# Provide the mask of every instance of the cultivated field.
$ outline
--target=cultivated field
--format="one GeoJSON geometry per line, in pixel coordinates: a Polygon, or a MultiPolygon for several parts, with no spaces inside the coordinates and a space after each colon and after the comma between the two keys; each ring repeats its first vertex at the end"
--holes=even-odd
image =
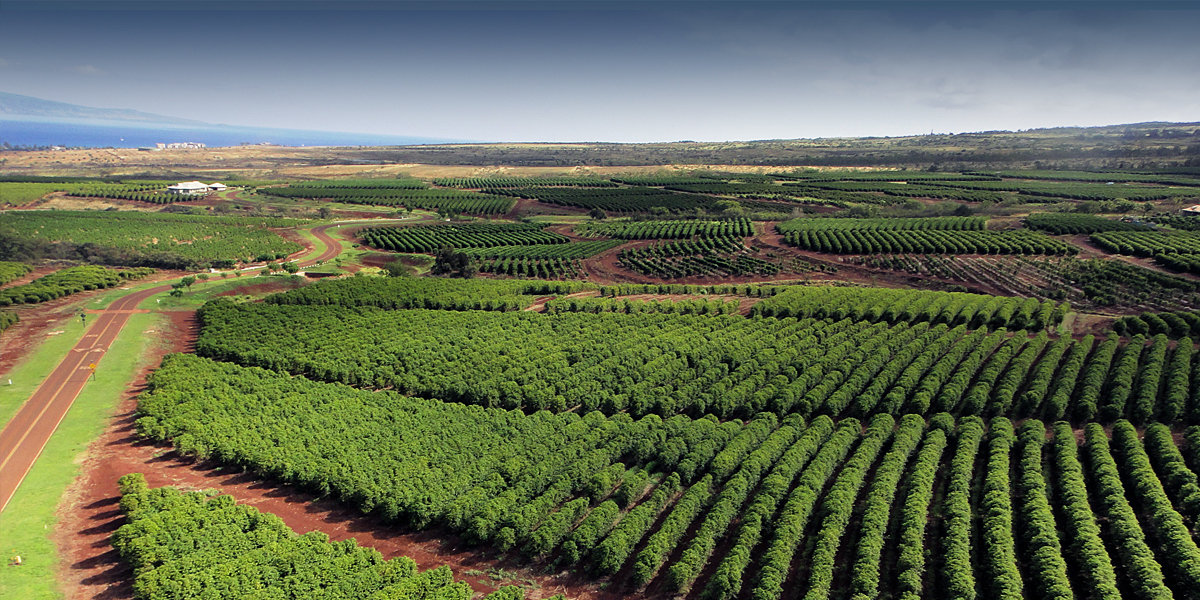
{"type": "Polygon", "coordinates": [[[1179,210],[1200,200],[1200,172],[1191,166],[1122,163],[1162,146],[1099,128],[1092,147],[1053,170],[1026,163],[1079,141],[1069,132],[966,138],[640,145],[476,145],[381,149],[246,148],[175,151],[4,152],[0,176],[0,316],[8,386],[0,387],[0,466],[6,486],[0,536],[24,562],[0,576],[0,596],[95,598],[293,597],[529,600],[620,597],[749,600],[905,598],[1200,598],[1200,486],[1200,220],[1179,210]],[[194,178],[225,182],[230,189],[201,196],[167,195],[165,185],[194,178]],[[1027,150],[1022,160],[997,160],[997,147],[1027,150]],[[919,158],[961,154],[957,167],[919,158]]]}

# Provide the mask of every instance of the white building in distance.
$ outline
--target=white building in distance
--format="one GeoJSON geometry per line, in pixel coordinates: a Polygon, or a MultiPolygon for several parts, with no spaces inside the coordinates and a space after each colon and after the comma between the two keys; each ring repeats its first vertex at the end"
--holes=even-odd
{"type": "Polygon", "coordinates": [[[210,185],[197,181],[178,183],[167,188],[168,193],[173,194],[197,195],[206,194],[210,191],[210,185]]]}

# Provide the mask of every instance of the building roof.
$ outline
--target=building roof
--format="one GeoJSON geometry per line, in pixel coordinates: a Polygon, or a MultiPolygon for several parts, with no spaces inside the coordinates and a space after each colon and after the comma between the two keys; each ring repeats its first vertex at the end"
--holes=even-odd
{"type": "Polygon", "coordinates": [[[223,188],[227,187],[226,185],[219,182],[215,182],[211,184],[207,187],[213,188],[217,188],[218,187],[223,188]]]}
{"type": "Polygon", "coordinates": [[[193,181],[189,182],[182,182],[168,187],[168,189],[194,190],[205,189],[209,188],[208,184],[205,184],[198,181],[193,181]]]}

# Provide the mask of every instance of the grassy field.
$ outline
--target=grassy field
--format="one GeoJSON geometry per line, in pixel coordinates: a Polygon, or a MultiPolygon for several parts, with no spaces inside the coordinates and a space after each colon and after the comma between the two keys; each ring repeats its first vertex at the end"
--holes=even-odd
{"type": "Polygon", "coordinates": [[[7,507],[0,522],[0,538],[6,562],[14,554],[20,554],[24,563],[19,567],[0,568],[0,597],[27,600],[59,598],[54,571],[59,558],[50,537],[56,519],[55,514],[60,498],[79,472],[79,463],[90,442],[103,431],[111,414],[144,358],[145,351],[153,341],[143,333],[146,329],[158,327],[162,317],[152,314],[137,314],[132,316],[99,365],[95,381],[88,384],[75,402],[7,507]]]}
{"type": "Polygon", "coordinates": [[[48,183],[28,183],[0,182],[0,204],[6,203],[16,205],[22,205],[36,200],[52,192],[64,189],[68,184],[48,183]]]}
{"type": "Polygon", "coordinates": [[[167,310],[184,310],[196,309],[219,294],[232,291],[236,291],[240,288],[252,285],[278,282],[283,283],[293,279],[304,280],[303,276],[271,275],[256,276],[258,272],[251,272],[240,278],[230,277],[227,281],[219,278],[205,283],[198,282],[187,292],[181,297],[173,297],[165,293],[149,298],[140,304],[139,308],[167,310]]]}

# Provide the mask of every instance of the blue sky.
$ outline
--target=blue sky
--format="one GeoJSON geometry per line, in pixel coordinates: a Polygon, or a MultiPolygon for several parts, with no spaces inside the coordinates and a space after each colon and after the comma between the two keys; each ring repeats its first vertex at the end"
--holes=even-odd
{"type": "Polygon", "coordinates": [[[728,3],[658,2],[649,5],[595,2],[459,3],[456,10],[417,10],[435,4],[382,2],[341,5],[302,2],[241,4],[208,2],[6,2],[0,10],[0,91],[104,108],[124,108],[232,125],[329,130],[491,141],[710,141],[906,134],[1122,123],[1155,120],[1200,121],[1200,14],[1193,3],[1116,3],[878,2],[861,4],[758,2],[744,6],[728,3]],[[267,10],[227,10],[234,5],[267,10]]]}

